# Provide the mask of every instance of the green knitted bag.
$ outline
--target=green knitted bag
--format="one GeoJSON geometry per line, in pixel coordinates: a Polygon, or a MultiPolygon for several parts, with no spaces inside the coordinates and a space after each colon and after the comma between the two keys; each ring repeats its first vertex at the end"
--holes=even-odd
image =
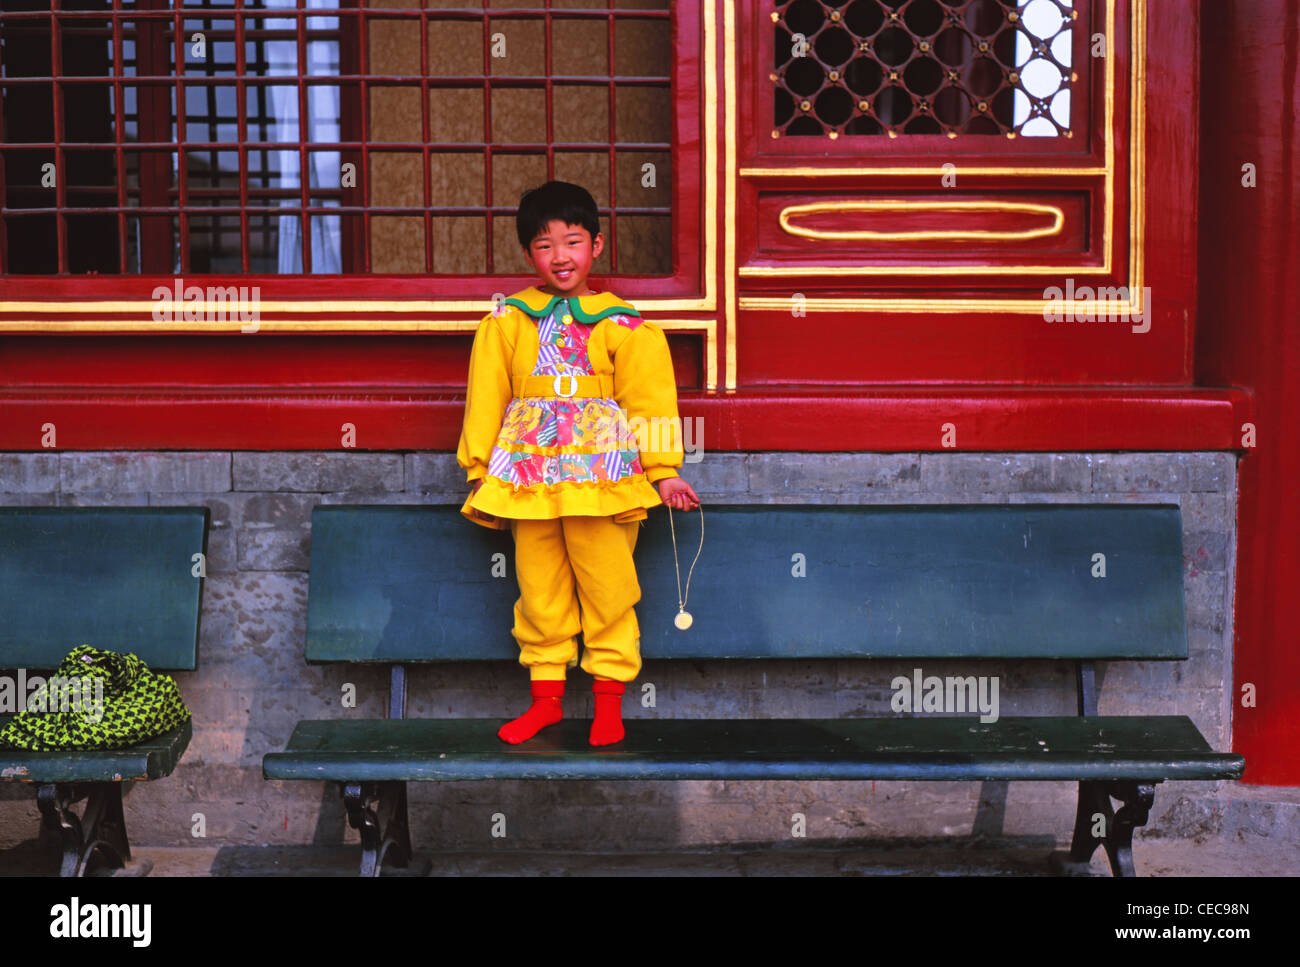
{"type": "Polygon", "coordinates": [[[39,751],[60,751],[128,748],[177,728],[191,717],[173,678],[150,672],[146,664],[134,654],[121,654],[84,645],[72,650],[48,681],[34,692],[23,709],[0,730],[0,746],[39,751]]]}

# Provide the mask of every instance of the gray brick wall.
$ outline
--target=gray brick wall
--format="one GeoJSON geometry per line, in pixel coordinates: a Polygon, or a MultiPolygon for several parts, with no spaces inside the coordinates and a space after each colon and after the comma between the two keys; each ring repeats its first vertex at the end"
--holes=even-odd
{"type": "MultiPolygon", "coordinates": [[[[339,690],[346,681],[357,685],[358,715],[382,717],[388,683],[382,669],[310,667],[303,660],[312,507],[319,503],[461,503],[467,490],[452,453],[0,453],[0,506],[207,505],[213,515],[198,672],[177,676],[196,719],[195,738],[175,775],[130,789],[127,822],[139,844],[190,844],[193,813],[206,816],[207,845],[355,843],[332,785],[263,781],[262,754],[282,748],[298,719],[341,714],[339,690]]],[[[1236,464],[1232,453],[718,453],[682,470],[707,505],[731,503],[1177,502],[1183,509],[1185,574],[1191,657],[1186,663],[1117,663],[1100,668],[1100,711],[1105,714],[1151,711],[1189,715],[1216,749],[1229,749],[1232,605],[1236,539],[1236,464]]],[[[789,841],[793,813],[807,816],[807,842],[955,836],[1047,847],[1069,835],[1075,790],[1072,783],[600,782],[412,784],[412,825],[417,847],[644,849],[789,841]],[[491,815],[506,813],[508,837],[490,838],[491,815]]],[[[890,679],[911,672],[912,662],[849,661],[647,662],[641,680],[656,683],[657,709],[626,701],[626,714],[688,718],[748,716],[861,716],[889,714],[890,679]]],[[[526,675],[518,665],[417,667],[410,682],[409,715],[513,717],[527,704],[526,675]]],[[[1162,783],[1147,835],[1186,837],[1222,835],[1227,825],[1296,840],[1295,806],[1284,821],[1244,805],[1232,783],[1162,783]]],[[[1064,663],[925,662],[925,674],[1000,674],[1002,715],[1073,712],[1072,670],[1064,663]]],[[[32,837],[37,815],[29,789],[0,783],[0,849],[32,837]]],[[[591,714],[584,676],[576,676],[565,709],[571,715],[591,714]]]]}

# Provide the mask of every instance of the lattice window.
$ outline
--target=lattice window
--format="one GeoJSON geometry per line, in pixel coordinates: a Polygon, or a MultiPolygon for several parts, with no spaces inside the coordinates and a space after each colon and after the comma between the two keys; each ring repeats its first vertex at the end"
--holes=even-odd
{"type": "Polygon", "coordinates": [[[0,25],[0,274],[297,273],[485,274],[528,271],[514,234],[513,213],[522,191],[552,177],[584,184],[597,199],[607,243],[596,272],[657,275],[672,272],[670,26],[668,0],[257,0],[214,0],[174,5],[165,0],[5,0],[0,25]]]}
{"type": "Polygon", "coordinates": [[[1069,0],[776,0],[771,16],[775,30],[775,69],[770,78],[775,86],[774,137],[903,134],[1069,136],[1072,46],[1077,12],[1069,0]]]}

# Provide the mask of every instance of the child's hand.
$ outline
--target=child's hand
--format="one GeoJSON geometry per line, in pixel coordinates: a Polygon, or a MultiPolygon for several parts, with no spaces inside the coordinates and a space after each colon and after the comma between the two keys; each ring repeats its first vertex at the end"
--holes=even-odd
{"type": "Polygon", "coordinates": [[[472,494],[476,494],[482,485],[483,481],[482,477],[475,479],[472,483],[472,494]]]}
{"type": "Polygon", "coordinates": [[[700,506],[700,501],[694,490],[686,481],[679,477],[667,477],[658,482],[659,493],[665,504],[677,510],[691,510],[700,506]]]}

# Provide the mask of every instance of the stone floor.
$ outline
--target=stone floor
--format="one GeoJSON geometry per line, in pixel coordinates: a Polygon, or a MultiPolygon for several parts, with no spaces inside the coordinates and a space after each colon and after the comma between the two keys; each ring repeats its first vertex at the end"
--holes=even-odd
{"type": "MultiPolygon", "coordinates": [[[[432,853],[420,850],[408,870],[385,870],[385,876],[866,876],[1048,876],[1044,851],[1019,848],[956,848],[941,846],[893,846],[883,843],[844,848],[745,850],[707,850],[642,853],[594,853],[505,850],[432,853]]],[[[111,875],[188,876],[356,876],[360,855],[359,847],[151,847],[138,847],[129,868],[111,875]]],[[[1150,877],[1187,876],[1257,877],[1297,875],[1296,855],[1264,844],[1232,843],[1217,839],[1199,843],[1184,840],[1152,841],[1138,843],[1134,851],[1138,875],[1150,877]]],[[[54,859],[31,841],[0,853],[0,875],[49,875],[54,859]]],[[[1110,875],[1100,850],[1092,865],[1093,875],[1110,875]]]]}
{"type": "MultiPolygon", "coordinates": [[[[385,869],[386,876],[974,876],[1045,876],[1054,838],[1048,834],[1031,842],[985,839],[810,841],[796,849],[785,843],[765,849],[762,844],[647,852],[590,852],[507,849],[440,851],[419,848],[408,870],[385,869]]],[[[1166,821],[1162,831],[1150,830],[1134,844],[1135,864],[1139,877],[1263,877],[1300,875],[1300,787],[1232,786],[1230,798],[1188,807],[1186,821],[1166,821]],[[1220,822],[1208,826],[1203,819],[1212,805],[1220,822]]],[[[360,846],[161,846],[144,844],[134,847],[134,859],[126,870],[98,874],[159,877],[356,876],[360,861],[360,846]]],[[[34,838],[0,849],[0,876],[50,876],[57,867],[55,857],[34,838]]],[[[1091,871],[1098,876],[1110,875],[1103,852],[1094,854],[1091,871]]]]}

